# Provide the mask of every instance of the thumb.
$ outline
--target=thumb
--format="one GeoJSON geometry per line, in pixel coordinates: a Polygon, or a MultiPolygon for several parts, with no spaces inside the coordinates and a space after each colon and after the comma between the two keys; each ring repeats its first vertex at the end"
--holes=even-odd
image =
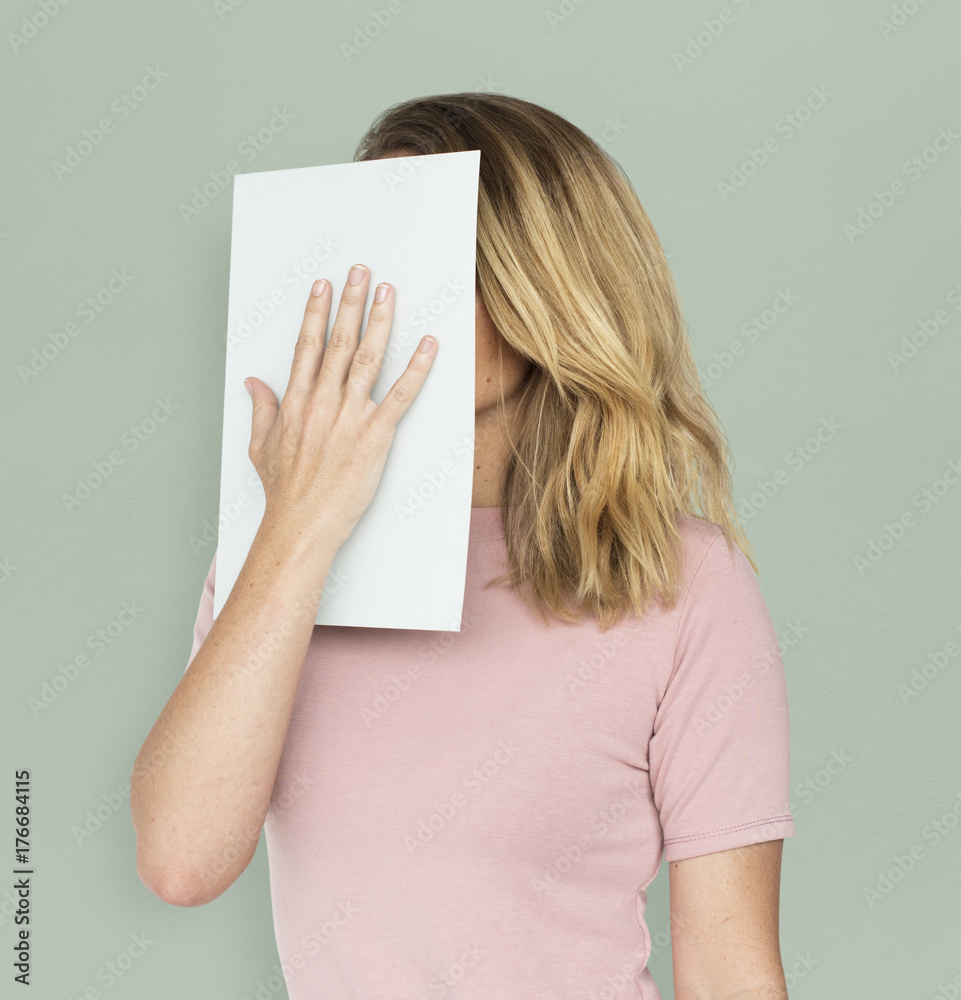
{"type": "Polygon", "coordinates": [[[252,399],[251,436],[250,448],[255,451],[259,450],[276,418],[278,407],[274,393],[266,384],[254,376],[250,376],[245,381],[245,386],[252,399]]]}

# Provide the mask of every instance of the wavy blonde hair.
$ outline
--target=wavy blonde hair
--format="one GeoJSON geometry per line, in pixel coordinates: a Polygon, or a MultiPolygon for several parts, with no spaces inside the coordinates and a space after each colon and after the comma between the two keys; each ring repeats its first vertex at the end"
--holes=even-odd
{"type": "Polygon", "coordinates": [[[733,509],[727,438],[700,382],[674,284],[659,239],[625,172],[592,138],[559,115],[533,103],[495,93],[461,93],[420,98],[396,104],[379,115],[358,144],[354,161],[378,159],[404,152],[417,155],[480,149],[476,284],[493,324],[507,343],[533,366],[518,400],[501,512],[510,571],[487,584],[510,583],[549,626],[551,615],[569,623],[589,614],[604,632],[632,610],[640,618],[656,595],[668,609],[675,605],[683,577],[677,514],[682,511],[720,526],[730,549],[737,543],[757,573],[749,544],[733,509]]]}

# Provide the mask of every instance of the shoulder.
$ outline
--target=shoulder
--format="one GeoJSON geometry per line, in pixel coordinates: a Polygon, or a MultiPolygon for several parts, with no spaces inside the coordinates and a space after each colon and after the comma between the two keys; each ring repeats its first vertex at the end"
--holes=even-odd
{"type": "Polygon", "coordinates": [[[683,575],[682,596],[688,591],[705,566],[709,569],[723,562],[725,552],[730,560],[736,553],[744,557],[737,546],[729,547],[722,528],[719,524],[688,513],[680,513],[677,518],[677,526],[681,541],[681,552],[683,575]]]}
{"type": "Polygon", "coordinates": [[[757,576],[751,562],[738,545],[728,541],[720,524],[689,514],[683,514],[678,517],[678,528],[682,541],[682,557],[683,577],[675,608],[679,621],[688,621],[704,612],[733,611],[749,608],[759,610],[763,600],[757,576]]]}

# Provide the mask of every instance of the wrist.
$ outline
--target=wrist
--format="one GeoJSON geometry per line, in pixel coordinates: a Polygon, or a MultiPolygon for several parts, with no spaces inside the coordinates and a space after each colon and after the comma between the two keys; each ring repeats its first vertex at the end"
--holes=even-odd
{"type": "Polygon", "coordinates": [[[288,510],[266,510],[250,550],[263,555],[273,563],[283,562],[289,570],[302,570],[308,577],[319,577],[318,583],[323,583],[338,550],[349,535],[333,523],[308,521],[288,510]]]}

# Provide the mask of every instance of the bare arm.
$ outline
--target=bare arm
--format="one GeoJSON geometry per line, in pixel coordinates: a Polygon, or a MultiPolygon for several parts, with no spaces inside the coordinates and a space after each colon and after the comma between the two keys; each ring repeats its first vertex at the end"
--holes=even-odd
{"type": "Polygon", "coordinates": [[[141,881],[167,902],[185,906],[201,905],[217,897],[237,879],[253,857],[266,815],[323,584],[337,549],[336,541],[306,544],[304,539],[262,523],[235,586],[200,649],[152,728],[135,761],[131,783],[131,809],[137,836],[137,866],[141,881]]]}
{"type": "Polygon", "coordinates": [[[779,890],[783,840],[777,839],[670,863],[669,882],[675,998],[679,1000],[788,1000],[779,946],[779,890]]]}
{"type": "Polygon", "coordinates": [[[131,777],[130,805],[137,838],[137,870],[146,887],[168,902],[191,907],[211,901],[233,883],[253,858],[270,799],[323,586],[337,550],[347,539],[376,492],[397,423],[423,384],[435,355],[433,339],[427,337],[379,406],[369,398],[386,349],[393,312],[393,290],[372,305],[363,339],[358,342],[369,277],[365,269],[358,282],[346,284],[327,346],[324,342],[331,297],[330,283],[315,282],[309,297],[285,395],[279,406],[271,389],[258,379],[249,378],[253,403],[250,454],[265,489],[265,514],[242,569],[217,619],[161,713],[138,754],[131,777]]]}

